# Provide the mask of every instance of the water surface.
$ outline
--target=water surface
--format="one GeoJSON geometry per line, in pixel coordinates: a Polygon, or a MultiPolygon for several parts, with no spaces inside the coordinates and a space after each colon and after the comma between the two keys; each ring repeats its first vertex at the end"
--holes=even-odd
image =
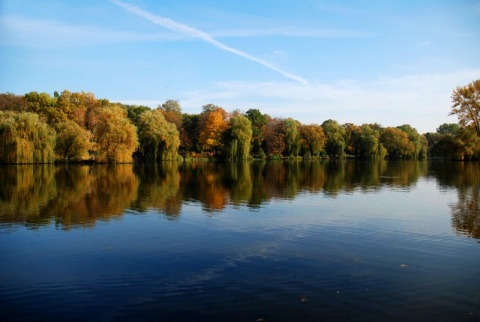
{"type": "Polygon", "coordinates": [[[305,162],[286,162],[225,164],[201,163],[167,163],[156,166],[123,165],[69,166],[4,166],[0,169],[0,248],[0,300],[2,321],[86,321],[341,321],[404,320],[467,321],[480,319],[480,298],[478,294],[480,258],[480,165],[475,163],[431,162],[305,162]]]}

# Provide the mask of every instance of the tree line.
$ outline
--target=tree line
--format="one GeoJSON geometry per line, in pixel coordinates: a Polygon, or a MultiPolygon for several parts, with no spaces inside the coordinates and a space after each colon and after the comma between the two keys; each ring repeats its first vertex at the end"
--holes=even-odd
{"type": "Polygon", "coordinates": [[[207,157],[237,160],[291,157],[325,157],[342,158],[347,156],[365,159],[420,159],[428,157],[448,157],[458,159],[480,159],[480,79],[462,87],[457,87],[452,94],[452,109],[450,114],[458,116],[458,123],[441,124],[435,133],[419,134],[417,130],[408,124],[395,127],[383,127],[378,123],[357,125],[351,123],[341,124],[331,118],[320,124],[304,124],[292,118],[277,118],[263,113],[258,109],[228,112],[221,107],[213,104],[204,105],[200,114],[183,113],[178,100],[168,100],[154,109],[140,105],[129,105],[96,98],[93,93],[63,91],[52,96],[47,93],[32,92],[22,95],[7,93],[0,94],[0,163],[51,163],[57,161],[88,161],[102,163],[151,162],[207,157]]]}

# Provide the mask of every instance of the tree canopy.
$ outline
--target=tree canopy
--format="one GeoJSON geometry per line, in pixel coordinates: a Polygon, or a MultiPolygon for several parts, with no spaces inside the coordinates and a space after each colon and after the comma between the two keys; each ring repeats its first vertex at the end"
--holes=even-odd
{"type": "Polygon", "coordinates": [[[465,127],[471,125],[472,125],[476,133],[476,135],[480,137],[480,79],[475,81],[474,81],[465,86],[460,86],[455,89],[452,95],[452,109],[450,115],[457,115],[460,125],[465,127]]]}
{"type": "Polygon", "coordinates": [[[31,92],[21,95],[6,93],[0,94],[0,163],[30,163],[62,161],[81,161],[114,163],[125,162],[155,162],[185,158],[210,157],[233,159],[297,157],[326,157],[337,158],[352,157],[365,159],[384,158],[420,159],[427,157],[449,157],[462,160],[471,159],[480,159],[480,125],[479,115],[480,79],[465,86],[459,86],[453,91],[451,115],[458,116],[458,123],[447,123],[440,125],[435,133],[421,134],[409,124],[385,127],[377,123],[357,125],[352,123],[341,124],[331,118],[320,124],[304,124],[290,117],[285,118],[273,117],[256,109],[228,111],[214,104],[205,104],[199,114],[183,113],[179,101],[170,99],[158,105],[156,109],[141,105],[129,105],[96,98],[93,93],[87,92],[56,91],[52,97],[47,93],[31,92]]]}

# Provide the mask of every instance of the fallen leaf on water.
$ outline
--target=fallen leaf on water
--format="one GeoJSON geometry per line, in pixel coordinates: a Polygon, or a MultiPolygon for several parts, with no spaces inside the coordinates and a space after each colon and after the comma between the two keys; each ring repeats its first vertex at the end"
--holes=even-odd
{"type": "Polygon", "coordinates": [[[308,302],[311,301],[304,296],[301,296],[301,302],[308,302]]]}

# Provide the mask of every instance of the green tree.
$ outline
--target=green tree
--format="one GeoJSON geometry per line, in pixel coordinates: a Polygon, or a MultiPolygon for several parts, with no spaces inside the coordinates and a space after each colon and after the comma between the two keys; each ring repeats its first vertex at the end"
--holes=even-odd
{"type": "Polygon", "coordinates": [[[344,157],[346,144],[345,139],[345,128],[339,125],[337,121],[330,119],[322,123],[322,127],[324,131],[326,138],[326,142],[325,149],[327,154],[333,157],[340,157],[338,158],[344,157]]]}
{"type": "Polygon", "coordinates": [[[236,114],[230,118],[230,124],[229,135],[230,139],[229,146],[229,157],[233,159],[246,159],[249,157],[250,153],[252,134],[252,128],[250,120],[244,115],[240,114],[236,114]]]}
{"type": "Polygon", "coordinates": [[[298,128],[300,123],[292,118],[288,118],[283,120],[285,131],[285,136],[286,154],[289,156],[298,156],[301,147],[300,140],[300,134],[298,128]]]}
{"type": "Polygon", "coordinates": [[[38,114],[27,112],[18,113],[12,112],[0,112],[0,163],[50,163],[54,161],[55,155],[54,151],[56,138],[54,130],[44,122],[40,120],[38,114]]]}
{"type": "Polygon", "coordinates": [[[178,150],[180,143],[179,133],[175,125],[166,121],[164,116],[160,111],[156,110],[154,111],[147,111],[140,115],[138,130],[140,146],[140,150],[143,154],[148,162],[154,162],[164,160],[176,160],[178,157],[178,150]]]}
{"type": "Polygon", "coordinates": [[[265,156],[264,152],[262,148],[262,144],[264,139],[264,135],[265,129],[267,122],[267,116],[263,114],[257,109],[250,109],[246,112],[246,116],[247,116],[251,122],[252,126],[252,153],[254,157],[262,158],[265,156]]]}
{"type": "Polygon", "coordinates": [[[363,124],[358,131],[354,132],[354,140],[356,148],[357,154],[360,158],[367,159],[378,157],[382,158],[386,155],[382,151],[383,146],[380,146],[379,139],[380,135],[379,131],[373,129],[367,124],[363,124]]]}
{"type": "Polygon", "coordinates": [[[452,95],[452,109],[449,115],[457,115],[459,123],[462,127],[466,127],[470,124],[472,124],[475,131],[476,131],[476,135],[480,137],[480,79],[465,86],[461,87],[460,86],[455,89],[452,95]]]}
{"type": "Polygon", "coordinates": [[[134,125],[138,127],[139,123],[140,117],[144,112],[152,110],[149,107],[140,105],[123,105],[127,112],[127,116],[134,125]]]}
{"type": "Polygon", "coordinates": [[[182,116],[182,124],[180,134],[181,145],[180,148],[181,152],[185,155],[189,153],[200,152],[200,147],[198,142],[199,124],[200,116],[197,114],[188,114],[184,113],[182,116]]]}
{"type": "Polygon", "coordinates": [[[447,134],[452,136],[456,136],[460,127],[459,126],[458,124],[454,123],[444,123],[437,128],[436,131],[439,134],[445,135],[447,134]]]}

